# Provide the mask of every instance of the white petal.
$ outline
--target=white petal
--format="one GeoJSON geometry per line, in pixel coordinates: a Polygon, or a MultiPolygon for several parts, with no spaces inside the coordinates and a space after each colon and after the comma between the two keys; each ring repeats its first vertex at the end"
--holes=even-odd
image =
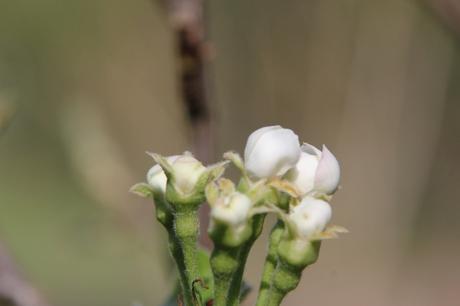
{"type": "Polygon", "coordinates": [[[245,168],[254,176],[260,178],[266,178],[274,176],[279,176],[285,173],[296,164],[300,156],[300,149],[298,137],[292,130],[283,128],[277,126],[275,127],[262,128],[265,130],[255,132],[249,137],[245,152],[245,168]]]}
{"type": "Polygon", "coordinates": [[[300,191],[301,195],[304,195],[309,192],[314,188],[315,177],[319,161],[318,156],[302,152],[300,158],[295,167],[288,172],[286,178],[294,184],[296,188],[300,191]]]}
{"type": "Polygon", "coordinates": [[[227,224],[231,226],[237,226],[242,224],[246,222],[248,217],[250,206],[251,208],[251,200],[246,195],[236,192],[230,196],[224,197],[219,199],[211,209],[211,217],[215,220],[227,224]]]}
{"type": "Polygon", "coordinates": [[[182,193],[186,194],[192,191],[201,175],[206,171],[206,167],[203,166],[201,162],[196,159],[190,154],[185,154],[180,156],[172,163],[172,167],[174,175],[175,183],[176,188],[182,192],[182,193]]]}
{"type": "Polygon", "coordinates": [[[306,143],[302,143],[304,144],[301,147],[302,152],[303,152],[307,153],[311,155],[315,155],[319,157],[321,156],[321,151],[314,146],[310,144],[306,143]]]}
{"type": "Polygon", "coordinates": [[[260,128],[250,134],[247,141],[244,153],[245,159],[246,160],[247,158],[252,152],[261,136],[269,131],[273,130],[282,129],[282,127],[278,125],[273,125],[275,126],[269,126],[260,128]]]}
{"type": "MultiPolygon", "coordinates": [[[[167,178],[164,172],[161,167],[157,164],[156,164],[148,171],[147,176],[147,180],[148,184],[152,186],[154,190],[159,191],[164,193],[166,190],[167,178]]],[[[171,156],[167,157],[168,162],[171,163],[178,159],[179,155],[173,155],[175,156],[171,156]]]]}
{"type": "Polygon", "coordinates": [[[324,230],[326,226],[330,220],[332,215],[332,210],[329,204],[322,200],[317,199],[310,197],[305,197],[300,204],[293,208],[290,213],[289,218],[295,225],[297,229],[298,233],[301,237],[307,238],[324,230]]]}
{"type": "Polygon", "coordinates": [[[333,194],[336,190],[339,184],[340,178],[340,166],[337,160],[333,154],[328,150],[326,146],[323,146],[323,150],[321,156],[316,172],[315,180],[314,185],[315,190],[329,194],[333,194]]]}
{"type": "Polygon", "coordinates": [[[158,164],[156,165],[155,165],[148,171],[147,176],[147,180],[148,184],[152,186],[154,190],[156,190],[160,191],[164,193],[166,188],[167,179],[166,176],[160,166],[158,164]]]}

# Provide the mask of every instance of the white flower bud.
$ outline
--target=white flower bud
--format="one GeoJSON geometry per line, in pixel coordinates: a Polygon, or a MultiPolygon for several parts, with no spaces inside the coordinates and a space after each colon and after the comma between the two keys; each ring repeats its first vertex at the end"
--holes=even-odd
{"type": "Polygon", "coordinates": [[[289,215],[289,219],[295,226],[298,235],[302,238],[308,238],[313,235],[323,231],[330,220],[332,215],[332,210],[330,206],[327,202],[311,197],[305,197],[300,204],[294,207],[291,211],[289,215]]]}
{"type": "Polygon", "coordinates": [[[300,156],[300,147],[298,137],[292,130],[283,128],[280,126],[267,126],[259,129],[253,132],[248,138],[244,154],[245,162],[245,166],[249,173],[254,176],[260,178],[267,178],[275,176],[280,176],[284,174],[291,168],[295,166],[300,156]]]}
{"type": "MultiPolygon", "coordinates": [[[[191,192],[194,188],[198,180],[206,170],[205,166],[191,155],[186,153],[186,154],[167,157],[167,161],[171,166],[171,170],[174,176],[174,183],[177,190],[184,194],[191,192]]],[[[167,178],[162,168],[157,164],[150,169],[147,174],[147,182],[151,185],[154,190],[164,193],[166,192],[167,178]]]]}
{"type": "Polygon", "coordinates": [[[295,185],[302,195],[304,195],[312,191],[316,191],[330,195],[336,191],[340,180],[340,167],[338,162],[334,155],[324,145],[321,151],[309,144],[305,144],[301,147],[302,152],[299,160],[295,167],[288,172],[287,179],[289,180],[295,185]]]}
{"type": "Polygon", "coordinates": [[[211,217],[215,220],[233,227],[236,227],[243,224],[247,221],[248,215],[252,204],[250,198],[243,194],[239,192],[235,192],[230,195],[221,197],[216,201],[212,207],[211,212],[211,217]]]}
{"type": "MultiPolygon", "coordinates": [[[[158,192],[165,193],[166,191],[167,178],[164,172],[160,166],[160,165],[156,164],[151,168],[150,169],[147,174],[147,181],[148,183],[153,189],[154,190],[158,192]]],[[[167,161],[170,163],[175,163],[173,162],[179,158],[178,154],[177,155],[171,156],[167,157],[167,161]]]]}
{"type": "Polygon", "coordinates": [[[201,162],[196,159],[190,154],[181,155],[171,164],[174,177],[174,183],[177,190],[184,194],[188,194],[192,192],[201,176],[207,169],[201,162]]]}

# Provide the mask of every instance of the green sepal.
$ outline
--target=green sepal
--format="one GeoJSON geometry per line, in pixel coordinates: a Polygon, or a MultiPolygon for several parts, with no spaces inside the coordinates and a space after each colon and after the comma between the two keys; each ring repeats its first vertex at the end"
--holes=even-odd
{"type": "Polygon", "coordinates": [[[238,183],[237,187],[237,191],[241,192],[242,193],[246,193],[250,188],[251,184],[248,179],[242,178],[241,178],[238,183]]]}
{"type": "Polygon", "coordinates": [[[252,235],[252,227],[249,221],[245,224],[240,227],[235,228],[226,224],[215,222],[209,227],[208,233],[210,237],[216,245],[233,248],[241,245],[245,242],[249,240],[252,235]]]}
{"type": "Polygon", "coordinates": [[[129,189],[129,193],[130,192],[137,195],[142,197],[147,198],[153,195],[153,188],[149,184],[142,182],[134,185],[129,189]]]}
{"type": "Polygon", "coordinates": [[[150,152],[146,152],[146,154],[153,158],[156,163],[162,168],[165,174],[168,178],[169,179],[173,172],[171,164],[168,161],[165,157],[159,154],[150,152]]]}
{"type": "Polygon", "coordinates": [[[166,201],[163,193],[159,192],[153,190],[152,186],[146,183],[137,183],[130,188],[130,192],[145,198],[151,197],[154,199],[155,207],[155,211],[156,219],[163,225],[167,228],[171,227],[173,217],[171,209],[169,205],[166,201]]]}
{"type": "Polygon", "coordinates": [[[279,244],[277,253],[278,253],[279,258],[289,266],[293,268],[302,270],[309,265],[315,263],[318,258],[320,249],[321,241],[310,241],[297,238],[298,239],[282,239],[279,244]]]}
{"type": "Polygon", "coordinates": [[[223,154],[223,158],[227,160],[232,162],[235,166],[241,173],[243,177],[247,178],[248,177],[246,169],[244,165],[244,162],[239,154],[233,151],[229,151],[223,154]]]}
{"type": "Polygon", "coordinates": [[[174,217],[170,206],[165,199],[164,194],[154,193],[155,212],[156,218],[169,232],[172,229],[173,225],[173,221],[174,217]]]}
{"type": "Polygon", "coordinates": [[[205,201],[205,196],[204,189],[199,190],[199,188],[195,188],[194,192],[189,194],[185,195],[177,191],[177,190],[174,186],[173,182],[168,179],[166,190],[166,199],[171,205],[175,210],[179,210],[181,206],[195,207],[197,209],[199,205],[205,201]]]}
{"type": "Polygon", "coordinates": [[[213,181],[220,177],[223,174],[228,163],[228,161],[225,161],[209,166],[204,173],[200,176],[193,189],[190,193],[184,194],[178,190],[175,186],[174,176],[173,173],[168,174],[165,170],[168,180],[166,191],[166,199],[173,207],[185,205],[188,206],[193,206],[197,207],[205,201],[205,189],[209,182],[213,181]]]}

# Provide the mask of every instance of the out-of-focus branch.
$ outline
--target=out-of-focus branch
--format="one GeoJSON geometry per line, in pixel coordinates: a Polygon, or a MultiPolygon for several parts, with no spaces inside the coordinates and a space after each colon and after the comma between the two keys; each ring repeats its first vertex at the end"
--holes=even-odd
{"type": "Polygon", "coordinates": [[[33,286],[23,278],[10,256],[7,253],[6,249],[3,244],[0,243],[0,306],[50,306],[33,286]]]}
{"type": "Polygon", "coordinates": [[[194,151],[199,158],[205,161],[209,161],[212,145],[209,125],[210,121],[209,80],[206,71],[206,65],[210,60],[212,54],[210,44],[205,38],[206,30],[204,18],[204,0],[162,0],[161,2],[165,8],[171,24],[175,32],[178,60],[178,64],[180,69],[179,84],[181,96],[189,119],[193,128],[193,133],[194,151]]]}
{"type": "Polygon", "coordinates": [[[429,4],[442,19],[452,28],[458,33],[460,33],[460,2],[457,0],[428,0],[429,4]]]}
{"type": "MultiPolygon", "coordinates": [[[[177,47],[178,63],[180,66],[180,76],[179,83],[182,99],[189,119],[192,126],[193,150],[197,157],[202,161],[209,162],[212,155],[212,148],[213,148],[210,117],[209,86],[210,81],[206,72],[206,67],[211,58],[211,51],[210,43],[205,39],[206,29],[204,14],[205,0],[162,0],[172,25],[175,31],[177,47]]],[[[200,214],[202,220],[201,225],[202,230],[206,229],[208,225],[206,216],[208,213],[207,207],[203,207],[200,214]]],[[[202,235],[201,242],[205,245],[210,245],[210,242],[206,235],[202,235]]]]}

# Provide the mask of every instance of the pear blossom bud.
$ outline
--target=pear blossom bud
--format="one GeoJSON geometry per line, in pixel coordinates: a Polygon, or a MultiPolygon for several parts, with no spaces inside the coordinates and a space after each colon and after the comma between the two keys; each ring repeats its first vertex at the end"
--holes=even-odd
{"type": "MultiPolygon", "coordinates": [[[[150,168],[150,169],[147,173],[147,181],[148,183],[155,191],[160,192],[164,194],[166,192],[167,178],[163,170],[160,166],[160,165],[157,164],[150,168]]],[[[175,156],[171,156],[167,157],[167,161],[170,163],[174,163],[179,157],[178,155],[173,155],[175,156]]]]}
{"type": "Polygon", "coordinates": [[[179,156],[172,162],[171,166],[174,177],[174,184],[177,190],[183,194],[187,194],[191,193],[194,189],[198,181],[202,175],[207,169],[201,162],[196,159],[190,154],[184,154],[179,156]]]}
{"type": "Polygon", "coordinates": [[[332,212],[330,205],[326,202],[312,197],[307,196],[302,200],[300,204],[294,207],[291,211],[289,215],[289,219],[295,226],[298,235],[302,238],[308,238],[313,235],[323,231],[331,218],[332,212]]]}
{"type": "MultiPolygon", "coordinates": [[[[206,167],[203,166],[201,162],[196,159],[189,153],[184,154],[171,156],[166,158],[167,162],[171,165],[171,170],[174,176],[174,184],[178,191],[184,194],[191,193],[202,174],[206,171],[206,167]]],[[[157,164],[150,169],[147,174],[147,182],[151,185],[154,190],[164,193],[166,193],[167,177],[162,168],[157,164]]]]}
{"type": "Polygon", "coordinates": [[[228,225],[234,227],[244,224],[247,220],[250,208],[252,204],[250,198],[244,194],[239,192],[235,192],[228,196],[220,197],[213,205],[211,211],[211,216],[214,220],[228,225]]]}
{"type": "Polygon", "coordinates": [[[254,176],[260,178],[267,178],[275,176],[280,176],[286,173],[290,168],[294,167],[299,159],[301,152],[298,137],[292,130],[283,128],[278,125],[276,126],[270,126],[261,128],[253,132],[248,138],[244,154],[245,166],[249,173],[254,176]]]}
{"type": "Polygon", "coordinates": [[[305,143],[301,148],[302,151],[299,160],[294,168],[289,171],[286,178],[292,182],[303,195],[304,195],[312,191],[316,191],[330,195],[336,191],[340,180],[340,167],[338,162],[334,155],[328,150],[326,146],[323,146],[322,151],[313,146],[305,143]]]}

